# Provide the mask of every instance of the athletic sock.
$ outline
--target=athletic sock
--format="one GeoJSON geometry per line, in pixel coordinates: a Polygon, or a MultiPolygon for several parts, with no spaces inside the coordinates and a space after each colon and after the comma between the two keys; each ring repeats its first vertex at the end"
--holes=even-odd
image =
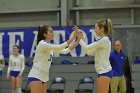
{"type": "Polygon", "coordinates": [[[21,88],[17,88],[16,91],[17,89],[17,93],[22,93],[22,92],[21,88]]]}

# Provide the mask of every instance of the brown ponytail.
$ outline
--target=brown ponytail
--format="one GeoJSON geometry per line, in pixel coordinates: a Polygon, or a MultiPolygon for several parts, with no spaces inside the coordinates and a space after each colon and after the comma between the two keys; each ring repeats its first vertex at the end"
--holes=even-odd
{"type": "Polygon", "coordinates": [[[44,34],[48,34],[47,33],[49,26],[44,25],[40,25],[38,28],[37,43],[38,46],[38,44],[41,40],[45,40],[44,34]]]}

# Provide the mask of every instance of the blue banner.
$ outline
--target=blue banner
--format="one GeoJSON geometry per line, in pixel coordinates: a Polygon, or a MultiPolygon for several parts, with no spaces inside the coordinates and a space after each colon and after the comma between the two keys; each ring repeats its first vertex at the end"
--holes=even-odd
{"type": "MultiPolygon", "coordinates": [[[[33,57],[35,52],[36,45],[37,29],[38,28],[20,28],[18,29],[8,29],[0,30],[0,54],[2,54],[6,57],[9,57],[10,54],[12,54],[12,46],[15,44],[21,45],[20,46],[21,53],[25,55],[25,57],[33,57]]],[[[64,42],[70,38],[72,37],[73,31],[72,27],[52,27],[54,32],[54,41],[53,39],[52,43],[59,44],[63,43],[64,42]]],[[[100,37],[96,36],[96,35],[93,27],[88,26],[84,27],[86,26],[82,27],[79,27],[79,31],[82,31],[84,34],[84,41],[88,44],[95,41],[95,39],[97,39],[100,37]]],[[[75,57],[80,56],[85,56],[86,54],[82,50],[79,44],[72,52],[64,56],[71,56],[75,57]]],[[[62,56],[62,54],[56,54],[53,56],[62,56]]]]}

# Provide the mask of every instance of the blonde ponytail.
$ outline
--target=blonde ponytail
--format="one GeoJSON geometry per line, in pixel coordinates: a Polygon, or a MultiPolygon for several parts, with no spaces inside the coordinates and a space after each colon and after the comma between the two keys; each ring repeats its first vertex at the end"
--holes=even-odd
{"type": "Polygon", "coordinates": [[[109,36],[112,36],[113,32],[112,23],[110,19],[106,19],[104,20],[98,20],[96,23],[100,29],[103,29],[104,33],[109,36]]]}
{"type": "Polygon", "coordinates": [[[110,36],[112,36],[113,32],[112,23],[110,19],[106,19],[107,24],[106,24],[108,32],[107,30],[107,34],[110,36]]]}

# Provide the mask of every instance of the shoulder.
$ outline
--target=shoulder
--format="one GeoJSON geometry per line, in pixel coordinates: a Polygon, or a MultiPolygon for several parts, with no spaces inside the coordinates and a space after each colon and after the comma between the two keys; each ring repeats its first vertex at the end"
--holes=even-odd
{"type": "Polygon", "coordinates": [[[121,49],[121,55],[124,56],[125,56],[125,54],[121,49]]]}
{"type": "Polygon", "coordinates": [[[20,58],[24,58],[24,55],[22,54],[19,55],[20,58]]]}
{"type": "Polygon", "coordinates": [[[117,53],[116,52],[114,48],[111,52],[113,54],[117,53]]]}
{"type": "Polygon", "coordinates": [[[23,54],[19,54],[18,58],[23,59],[25,58],[23,54]]]}
{"type": "Polygon", "coordinates": [[[103,45],[105,48],[111,48],[108,46],[111,46],[111,43],[108,37],[104,36],[106,37],[102,37],[98,42],[97,40],[97,44],[103,45]]]}
{"type": "Polygon", "coordinates": [[[44,40],[41,40],[38,44],[38,46],[44,44],[45,43],[44,40]]]}
{"type": "Polygon", "coordinates": [[[102,38],[104,41],[110,42],[110,41],[109,37],[106,36],[102,38]]]}
{"type": "Polygon", "coordinates": [[[13,54],[12,56],[11,54],[9,58],[13,58],[13,54]]]}
{"type": "Polygon", "coordinates": [[[44,40],[42,40],[37,44],[50,44],[44,40]]]}
{"type": "Polygon", "coordinates": [[[41,40],[38,44],[39,47],[45,46],[50,44],[49,43],[43,40],[41,40]]]}
{"type": "Polygon", "coordinates": [[[15,59],[13,55],[10,55],[9,59],[10,61],[15,59]]]}
{"type": "Polygon", "coordinates": [[[106,37],[102,37],[99,41],[100,42],[109,42],[109,37],[105,36],[106,37]]]}

